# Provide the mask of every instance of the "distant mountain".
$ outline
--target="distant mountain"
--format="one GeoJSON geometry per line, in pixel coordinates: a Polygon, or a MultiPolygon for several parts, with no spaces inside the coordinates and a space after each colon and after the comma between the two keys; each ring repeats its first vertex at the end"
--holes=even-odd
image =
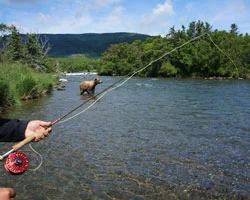
{"type": "Polygon", "coordinates": [[[52,57],[63,57],[78,54],[82,54],[88,57],[100,57],[103,52],[112,44],[116,44],[125,42],[130,43],[134,42],[136,40],[140,40],[145,41],[149,37],[153,36],[143,34],[131,33],[119,32],[121,33],[105,33],[99,34],[95,33],[75,34],[40,34],[40,37],[44,38],[45,37],[48,39],[51,46],[51,50],[49,51],[48,55],[52,57]]]}

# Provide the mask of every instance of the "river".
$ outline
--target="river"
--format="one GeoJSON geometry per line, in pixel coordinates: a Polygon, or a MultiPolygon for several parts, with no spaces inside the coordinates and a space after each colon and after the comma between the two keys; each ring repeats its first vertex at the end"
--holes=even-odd
{"type": "MultiPolygon", "coordinates": [[[[138,200],[147,199],[250,199],[250,80],[210,80],[133,78],[121,87],[109,92],[85,112],[67,121],[63,121],[53,126],[53,131],[49,137],[38,143],[31,144],[43,157],[42,166],[36,171],[30,171],[40,165],[40,157],[30,149],[28,145],[21,150],[30,157],[30,167],[24,174],[16,176],[10,175],[1,166],[0,186],[16,188],[18,200],[94,199],[134,199],[138,200]]],[[[54,121],[88,98],[87,94],[80,96],[79,85],[85,76],[66,76],[67,82],[62,83],[67,87],[64,91],[54,90],[51,95],[43,98],[26,102],[4,113],[0,117],[30,119],[39,119],[47,121],[54,121]]],[[[119,77],[98,77],[104,82],[96,87],[96,93],[106,88],[119,79],[119,77]]],[[[1,143],[1,154],[11,149],[12,143],[1,143]]],[[[84,110],[86,106],[77,111],[84,110]]]]}

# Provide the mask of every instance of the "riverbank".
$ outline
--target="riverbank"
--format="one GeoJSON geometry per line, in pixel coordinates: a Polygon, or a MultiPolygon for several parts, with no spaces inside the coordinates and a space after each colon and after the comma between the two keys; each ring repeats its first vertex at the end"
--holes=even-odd
{"type": "Polygon", "coordinates": [[[14,106],[12,105],[20,104],[22,100],[26,100],[30,99],[39,98],[42,96],[47,95],[51,91],[53,87],[58,81],[58,77],[53,74],[49,73],[40,72],[36,70],[29,67],[30,66],[14,63],[16,64],[1,64],[0,67],[0,111],[7,107],[14,106]]]}

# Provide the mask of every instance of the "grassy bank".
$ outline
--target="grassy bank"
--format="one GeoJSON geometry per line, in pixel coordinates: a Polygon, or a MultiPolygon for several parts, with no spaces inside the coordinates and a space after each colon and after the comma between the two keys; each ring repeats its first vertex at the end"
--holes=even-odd
{"type": "Polygon", "coordinates": [[[19,64],[0,64],[0,107],[3,108],[3,107],[18,104],[22,99],[26,99],[37,98],[51,91],[53,84],[57,82],[57,78],[51,74],[38,72],[25,65],[19,64]]]}

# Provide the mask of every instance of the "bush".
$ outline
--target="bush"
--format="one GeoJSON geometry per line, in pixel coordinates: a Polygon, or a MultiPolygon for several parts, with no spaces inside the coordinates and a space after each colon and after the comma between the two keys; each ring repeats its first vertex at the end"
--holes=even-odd
{"type": "Polygon", "coordinates": [[[176,76],[178,72],[177,67],[176,69],[173,65],[172,66],[170,62],[165,62],[167,63],[163,63],[159,71],[159,75],[163,77],[171,77],[176,76]]]}
{"type": "Polygon", "coordinates": [[[19,99],[25,99],[36,98],[41,96],[49,92],[52,88],[54,83],[58,82],[58,77],[48,73],[42,73],[36,70],[32,69],[26,65],[18,64],[20,63],[8,64],[4,64],[0,65],[0,77],[1,83],[0,88],[0,106],[13,105],[21,101],[19,99]]]}
{"type": "Polygon", "coordinates": [[[19,81],[16,86],[17,91],[18,95],[21,95],[19,96],[26,94],[27,94],[33,89],[36,87],[36,82],[30,75],[29,77],[25,77],[24,79],[19,81]]]}

